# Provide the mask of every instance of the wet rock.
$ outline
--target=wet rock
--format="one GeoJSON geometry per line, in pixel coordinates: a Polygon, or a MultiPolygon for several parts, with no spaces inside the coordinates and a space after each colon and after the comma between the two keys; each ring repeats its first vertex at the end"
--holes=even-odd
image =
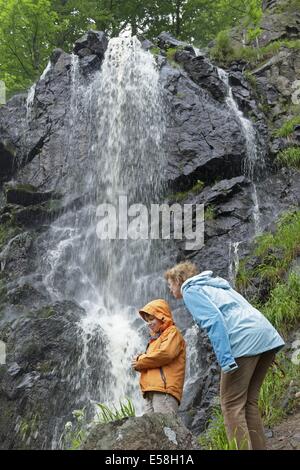
{"type": "Polygon", "coordinates": [[[289,0],[279,0],[275,1],[265,2],[265,15],[263,15],[260,25],[262,32],[258,38],[260,46],[264,46],[274,41],[282,39],[289,39],[298,38],[300,33],[300,13],[291,6],[289,0]]]}
{"type": "MultiPolygon", "coordinates": [[[[9,321],[0,329],[0,340],[6,341],[6,365],[0,365],[1,388],[0,393],[0,404],[2,412],[0,416],[0,449],[51,449],[52,445],[58,446],[60,436],[63,431],[64,423],[69,420],[74,409],[82,408],[87,403],[82,398],[82,391],[90,387],[94,390],[91,395],[95,399],[101,400],[101,396],[96,396],[99,385],[95,376],[95,369],[101,370],[101,360],[97,358],[97,365],[92,357],[87,357],[88,362],[91,366],[91,370],[79,375],[78,365],[82,357],[84,346],[80,339],[78,332],[80,321],[85,314],[84,310],[73,302],[64,301],[51,304],[35,309],[27,307],[27,313],[9,321]]],[[[99,352],[99,357],[106,354],[104,337],[99,329],[99,334],[94,338],[95,346],[99,352]]],[[[103,371],[103,377],[107,374],[103,371]]]]}
{"type": "Polygon", "coordinates": [[[24,284],[13,289],[8,291],[6,297],[6,302],[13,304],[20,304],[27,307],[31,309],[35,308],[48,304],[51,300],[49,294],[46,292],[42,292],[38,290],[29,284],[24,284]]]}
{"type": "Polygon", "coordinates": [[[155,47],[154,43],[147,39],[145,39],[141,41],[142,48],[145,50],[148,50],[152,48],[153,47],[155,47]]]}
{"type": "Polygon", "coordinates": [[[224,101],[227,94],[226,86],[219,76],[216,68],[203,56],[198,56],[188,61],[186,60],[184,63],[184,67],[187,72],[194,82],[201,86],[210,92],[214,98],[220,101],[224,101]]]}
{"type": "Polygon", "coordinates": [[[158,45],[161,49],[176,48],[180,48],[186,50],[195,55],[195,52],[192,46],[182,41],[180,41],[173,37],[170,33],[166,32],[162,32],[158,37],[158,45]]]}
{"type": "Polygon", "coordinates": [[[0,139],[0,181],[10,178],[13,173],[15,169],[16,148],[12,142],[8,140],[3,138],[4,139],[0,139]]]}
{"type": "Polygon", "coordinates": [[[84,75],[88,75],[93,72],[99,69],[100,69],[101,62],[98,56],[93,54],[94,55],[87,55],[82,58],[80,62],[80,68],[82,72],[84,75]]]}
{"type": "MultiPolygon", "coordinates": [[[[17,184],[13,185],[8,183],[4,188],[7,204],[15,204],[23,206],[28,206],[42,203],[47,201],[53,197],[54,193],[51,191],[46,192],[42,192],[38,191],[38,188],[32,185],[26,184],[28,185],[17,184]]],[[[54,196],[57,197],[57,195],[54,196]]]]}
{"type": "MultiPolygon", "coordinates": [[[[84,56],[89,54],[86,54],[87,50],[89,50],[91,54],[95,55],[102,61],[104,57],[104,54],[107,48],[108,40],[104,32],[99,31],[89,30],[86,34],[76,41],[74,47],[74,53],[80,55],[80,51],[85,50],[84,56]]],[[[83,54],[81,51],[81,56],[83,54]]]]}
{"type": "Polygon", "coordinates": [[[30,256],[32,245],[33,240],[33,236],[28,232],[23,232],[16,235],[9,240],[7,244],[2,250],[0,254],[1,271],[6,274],[10,278],[16,278],[20,277],[28,272],[32,269],[32,261],[30,261],[30,256]]]}
{"type": "Polygon", "coordinates": [[[98,424],[91,430],[80,450],[193,450],[200,449],[193,436],[185,427],[178,417],[156,413],[151,414],[146,414],[140,417],[125,419],[106,424],[98,424]]]}

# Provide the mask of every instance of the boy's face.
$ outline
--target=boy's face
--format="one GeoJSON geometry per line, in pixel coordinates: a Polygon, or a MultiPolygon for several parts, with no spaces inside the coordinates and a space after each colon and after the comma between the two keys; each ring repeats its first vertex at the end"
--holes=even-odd
{"type": "Polygon", "coordinates": [[[181,285],[177,280],[177,282],[169,278],[168,281],[168,286],[172,295],[177,299],[181,299],[182,298],[181,289],[181,285]]]}
{"type": "Polygon", "coordinates": [[[151,315],[147,315],[146,321],[147,321],[148,326],[152,333],[156,333],[158,332],[160,328],[163,323],[163,322],[155,317],[156,316],[151,315]]]}

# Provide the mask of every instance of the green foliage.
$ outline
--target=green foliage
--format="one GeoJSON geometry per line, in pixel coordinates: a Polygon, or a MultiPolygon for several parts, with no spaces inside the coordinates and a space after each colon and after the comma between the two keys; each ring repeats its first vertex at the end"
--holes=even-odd
{"type": "Polygon", "coordinates": [[[287,137],[293,133],[296,126],[300,125],[300,115],[290,119],[283,124],[282,127],[274,132],[274,136],[277,137],[287,137]]]}
{"type": "Polygon", "coordinates": [[[131,400],[127,398],[127,403],[122,403],[120,400],[120,407],[118,410],[114,405],[112,409],[107,406],[107,405],[99,403],[97,404],[98,410],[98,419],[100,423],[107,423],[113,421],[135,416],[135,409],[133,404],[131,400]]]}
{"type": "Polygon", "coordinates": [[[279,153],[276,159],[277,162],[284,166],[295,168],[300,168],[300,148],[298,147],[291,147],[284,150],[279,153]]]}
{"type": "Polygon", "coordinates": [[[15,92],[27,90],[42,72],[54,47],[59,47],[71,53],[73,42],[89,29],[95,29],[105,31],[109,37],[114,37],[126,30],[152,39],[164,30],[169,31],[180,39],[195,43],[198,47],[206,46],[220,31],[229,29],[239,24],[248,29],[250,35],[256,35],[261,13],[261,0],[216,0],[212,3],[205,0],[171,0],[156,2],[149,0],[87,0],[0,0],[0,79],[5,81],[9,97],[15,92]]]}
{"type": "Polygon", "coordinates": [[[159,47],[152,47],[151,49],[150,47],[150,52],[154,55],[159,55],[160,53],[161,52],[159,47]]]}
{"type": "Polygon", "coordinates": [[[233,48],[231,39],[228,31],[220,31],[217,36],[215,46],[212,48],[211,53],[212,58],[219,62],[224,63],[225,63],[232,60],[234,56],[234,48],[233,48]]]}
{"type": "Polygon", "coordinates": [[[265,425],[271,427],[279,423],[286,415],[294,410],[296,406],[296,400],[292,397],[287,397],[287,391],[292,381],[296,381],[298,386],[300,386],[299,373],[299,366],[293,363],[290,359],[286,357],[286,352],[281,352],[276,357],[276,363],[269,370],[261,388],[260,394],[259,405],[263,420],[265,425]],[[282,405],[283,401],[287,401],[287,406],[283,407],[282,405]]]}
{"type": "Polygon", "coordinates": [[[20,228],[8,222],[7,223],[1,224],[0,227],[0,250],[2,249],[7,242],[19,233],[21,232],[20,228]]]}
{"type": "Polygon", "coordinates": [[[292,328],[300,322],[300,276],[295,273],[291,273],[287,279],[289,280],[278,283],[272,291],[268,300],[261,309],[264,314],[274,326],[284,334],[292,330],[292,328]]]}
{"type": "Polygon", "coordinates": [[[229,32],[222,31],[217,35],[216,45],[210,51],[212,58],[225,65],[227,65],[236,60],[245,60],[253,69],[270,59],[284,47],[291,49],[300,49],[300,40],[281,40],[275,41],[263,47],[245,46],[239,46],[233,45],[229,32]]]}
{"type": "Polygon", "coordinates": [[[86,420],[86,416],[85,407],[82,409],[72,411],[72,414],[75,420],[73,423],[69,421],[65,425],[64,431],[61,437],[62,447],[67,450],[78,450],[81,445],[85,439],[88,432],[86,420]]]}
{"type": "Polygon", "coordinates": [[[49,39],[55,33],[57,16],[51,9],[51,4],[50,0],[0,0],[0,79],[4,80],[8,89],[22,90],[31,84],[43,70],[48,60],[51,49],[49,39]]]}
{"type": "Polygon", "coordinates": [[[237,288],[243,292],[251,283],[254,278],[258,277],[268,281],[271,287],[275,287],[276,283],[279,282],[287,271],[292,261],[300,252],[300,210],[292,210],[282,215],[277,224],[275,233],[266,233],[259,236],[255,241],[255,249],[253,254],[259,258],[259,262],[255,268],[246,269],[247,260],[243,260],[240,264],[239,270],[236,281],[237,288]]]}
{"type": "Polygon", "coordinates": [[[216,218],[216,215],[214,206],[210,205],[208,205],[205,209],[204,214],[204,218],[207,222],[208,221],[212,220],[216,218]]]}
{"type": "Polygon", "coordinates": [[[114,406],[111,408],[105,404],[99,403],[97,405],[97,417],[90,423],[87,422],[86,409],[73,410],[72,414],[74,418],[74,422],[69,421],[65,425],[64,431],[61,437],[62,448],[69,450],[78,450],[86,438],[91,427],[98,424],[104,424],[129,417],[135,417],[135,409],[132,402],[128,397],[124,403],[121,399],[119,403],[120,408],[119,409],[114,406]]]}
{"type": "Polygon", "coordinates": [[[235,437],[232,441],[228,441],[226,434],[224,423],[224,419],[220,407],[217,407],[213,410],[211,419],[208,422],[208,427],[205,433],[202,434],[199,438],[199,443],[202,449],[207,450],[238,450],[237,443],[235,437]]]}
{"type": "Polygon", "coordinates": [[[255,90],[257,86],[257,80],[256,76],[251,73],[251,72],[247,70],[243,72],[246,79],[250,84],[253,89],[255,90]]]}
{"type": "Polygon", "coordinates": [[[181,192],[176,192],[178,193],[168,195],[166,199],[177,202],[180,202],[186,199],[187,199],[190,194],[191,193],[195,194],[199,194],[203,189],[205,187],[205,183],[201,180],[197,180],[193,187],[185,191],[181,192]]]}

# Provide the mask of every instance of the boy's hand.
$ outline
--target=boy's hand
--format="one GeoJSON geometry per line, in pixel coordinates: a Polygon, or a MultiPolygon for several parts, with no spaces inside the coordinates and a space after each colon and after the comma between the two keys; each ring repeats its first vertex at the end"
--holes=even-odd
{"type": "Polygon", "coordinates": [[[132,360],[131,365],[134,370],[138,370],[136,369],[137,365],[138,361],[137,362],[137,357],[136,357],[132,360]]]}

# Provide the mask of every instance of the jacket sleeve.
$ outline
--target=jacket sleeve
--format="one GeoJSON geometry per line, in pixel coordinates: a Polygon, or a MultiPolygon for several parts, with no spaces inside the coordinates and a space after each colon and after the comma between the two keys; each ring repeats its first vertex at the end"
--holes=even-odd
{"type": "Polygon", "coordinates": [[[203,289],[195,289],[192,285],[185,290],[183,290],[183,299],[186,306],[191,313],[194,319],[198,325],[206,330],[211,342],[218,361],[224,373],[233,371],[238,367],[232,354],[229,338],[226,326],[221,312],[218,308],[202,290],[203,289]]]}
{"type": "Polygon", "coordinates": [[[179,334],[175,327],[162,342],[157,350],[148,353],[142,354],[138,357],[137,366],[137,370],[156,368],[166,365],[174,360],[178,356],[182,349],[182,339],[179,334]]]}

